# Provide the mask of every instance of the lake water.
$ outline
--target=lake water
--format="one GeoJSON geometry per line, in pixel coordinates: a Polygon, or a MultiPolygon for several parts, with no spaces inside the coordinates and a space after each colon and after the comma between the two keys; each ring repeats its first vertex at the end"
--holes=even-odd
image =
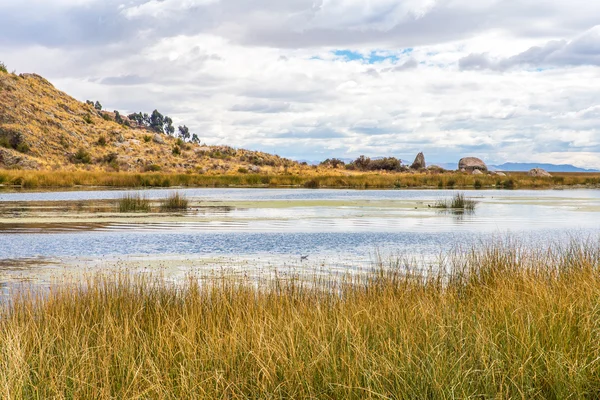
{"type": "MultiPolygon", "coordinates": [[[[190,201],[191,208],[184,213],[119,214],[116,210],[116,202],[126,191],[88,191],[0,193],[0,280],[46,280],[67,268],[76,269],[92,265],[102,269],[108,265],[120,265],[146,271],[155,266],[179,272],[218,267],[249,269],[267,266],[284,269],[316,266],[342,271],[372,264],[377,255],[431,258],[451,249],[464,248],[499,237],[517,238],[533,245],[568,240],[570,236],[600,238],[600,190],[488,191],[465,191],[466,196],[478,201],[474,213],[449,213],[431,207],[439,200],[451,198],[456,192],[445,190],[367,190],[243,189],[180,189],[190,201]],[[309,257],[300,261],[300,255],[309,257]]],[[[155,201],[165,197],[174,190],[143,190],[142,195],[155,201]]]]}

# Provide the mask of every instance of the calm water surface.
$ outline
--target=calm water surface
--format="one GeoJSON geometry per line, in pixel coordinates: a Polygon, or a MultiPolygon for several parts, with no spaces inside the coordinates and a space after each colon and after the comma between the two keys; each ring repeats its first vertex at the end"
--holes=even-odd
{"type": "MultiPolygon", "coordinates": [[[[216,263],[231,265],[248,263],[280,265],[300,265],[300,255],[309,255],[308,262],[333,268],[352,268],[373,262],[375,254],[432,257],[450,249],[469,246],[496,237],[515,237],[536,245],[549,242],[568,240],[572,235],[596,238],[600,236],[600,190],[490,191],[466,191],[466,195],[478,201],[475,213],[457,214],[442,212],[430,207],[438,200],[452,197],[455,192],[431,190],[376,190],[180,189],[192,203],[191,210],[184,214],[143,218],[135,216],[128,219],[113,211],[115,202],[126,191],[87,191],[20,193],[0,193],[0,278],[16,274],[33,276],[57,265],[95,263],[162,260],[171,265],[204,267],[216,263]],[[96,215],[94,210],[105,210],[104,214],[96,215]]],[[[163,199],[171,190],[143,190],[143,195],[150,199],[163,199]]]]}

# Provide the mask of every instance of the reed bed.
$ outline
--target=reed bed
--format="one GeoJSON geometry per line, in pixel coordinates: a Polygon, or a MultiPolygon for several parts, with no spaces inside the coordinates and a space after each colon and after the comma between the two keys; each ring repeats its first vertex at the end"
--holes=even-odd
{"type": "Polygon", "coordinates": [[[574,243],[570,246],[534,250],[506,242],[458,255],[448,255],[441,268],[425,274],[401,264],[376,267],[372,273],[341,278],[285,279],[272,278],[259,284],[234,278],[191,279],[177,287],[158,278],[96,276],[79,285],[58,287],[43,295],[21,292],[0,307],[0,397],[6,399],[36,398],[157,399],[194,398],[323,398],[327,399],[436,398],[598,398],[600,394],[600,246],[596,243],[574,243]]]}
{"type": "Polygon", "coordinates": [[[551,178],[530,177],[523,173],[511,173],[506,178],[490,175],[473,175],[452,172],[444,173],[349,173],[336,170],[307,170],[299,174],[234,174],[217,175],[186,173],[149,172],[142,173],[134,172],[75,171],[44,171],[0,170],[0,185],[31,189],[40,188],[59,188],[83,186],[118,187],[172,187],[176,186],[189,187],[286,187],[333,188],[337,187],[366,189],[373,188],[453,188],[472,189],[495,188],[511,189],[520,188],[546,188],[560,186],[600,187],[600,173],[557,173],[551,178]]]}
{"type": "Polygon", "coordinates": [[[185,196],[177,192],[171,194],[166,198],[161,200],[160,207],[162,211],[182,211],[187,210],[189,202],[185,196]]]}
{"type": "Polygon", "coordinates": [[[119,199],[118,204],[119,212],[125,213],[128,212],[151,212],[150,200],[145,197],[139,193],[134,194],[127,194],[119,199]]]}
{"type": "Polygon", "coordinates": [[[464,193],[457,193],[450,199],[439,200],[434,204],[434,208],[446,209],[458,211],[474,211],[476,206],[476,201],[465,197],[464,193]]]}

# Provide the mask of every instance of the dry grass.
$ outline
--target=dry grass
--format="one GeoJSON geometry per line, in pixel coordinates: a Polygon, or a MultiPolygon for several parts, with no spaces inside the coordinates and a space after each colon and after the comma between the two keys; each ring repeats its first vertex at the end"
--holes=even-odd
{"type": "Polygon", "coordinates": [[[505,243],[448,259],[453,273],[415,274],[394,266],[364,276],[333,280],[316,278],[309,282],[297,279],[273,279],[260,286],[227,278],[202,281],[191,279],[182,287],[173,287],[159,279],[122,277],[114,278],[95,277],[79,287],[63,287],[41,296],[30,294],[13,297],[0,314],[0,397],[7,399],[33,398],[160,399],[191,398],[327,398],[331,399],[396,398],[599,398],[600,388],[600,247],[575,243],[570,247],[537,251],[505,243]]]}
{"type": "Polygon", "coordinates": [[[306,169],[292,173],[283,171],[276,173],[250,174],[233,173],[221,174],[209,174],[154,172],[139,173],[133,172],[73,171],[46,171],[0,170],[0,184],[28,188],[51,188],[85,186],[118,187],[171,187],[175,186],[196,187],[292,187],[333,188],[337,187],[366,189],[373,188],[387,189],[410,188],[455,188],[468,189],[477,187],[484,188],[498,188],[505,189],[565,187],[581,186],[580,187],[600,187],[600,174],[592,173],[565,173],[555,174],[553,178],[534,178],[522,173],[513,173],[508,177],[497,177],[489,175],[477,176],[459,173],[349,173],[345,171],[325,169],[306,169]]]}
{"type": "Polygon", "coordinates": [[[177,145],[178,153],[172,153],[178,139],[162,134],[163,144],[152,140],[154,133],[144,129],[136,129],[117,123],[112,111],[98,111],[91,105],[81,102],[58,90],[48,81],[37,75],[18,75],[0,72],[0,146],[6,145],[17,136],[22,138],[23,143],[18,148],[0,149],[11,157],[2,157],[6,167],[28,169],[56,169],[65,170],[90,169],[108,171],[143,171],[148,169],[174,172],[212,170],[222,173],[258,165],[262,170],[271,171],[279,167],[299,167],[298,163],[270,154],[223,146],[202,146],[190,143],[177,145]],[[85,158],[77,157],[77,152],[92,155],[85,158]]]}

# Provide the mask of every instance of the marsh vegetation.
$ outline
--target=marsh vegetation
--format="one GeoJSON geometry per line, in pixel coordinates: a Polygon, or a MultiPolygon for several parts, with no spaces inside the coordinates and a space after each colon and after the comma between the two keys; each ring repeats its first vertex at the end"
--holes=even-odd
{"type": "Polygon", "coordinates": [[[449,254],[441,269],[429,269],[427,275],[401,262],[376,266],[371,273],[332,278],[314,277],[270,278],[260,283],[228,277],[189,280],[177,287],[159,278],[124,276],[112,277],[94,276],[81,284],[61,286],[43,294],[22,292],[0,306],[0,397],[5,398],[352,398],[597,398],[600,394],[600,312],[600,248],[596,242],[533,250],[514,243],[501,243],[462,254],[449,254]]]}
{"type": "Polygon", "coordinates": [[[189,202],[186,197],[178,192],[170,194],[167,198],[161,200],[160,207],[162,211],[183,211],[188,208],[189,202]]]}
{"type": "Polygon", "coordinates": [[[421,173],[342,171],[325,169],[305,170],[294,173],[239,173],[237,169],[233,172],[214,174],[206,173],[175,173],[152,171],[158,167],[148,166],[148,172],[133,172],[75,171],[46,171],[0,170],[0,185],[28,188],[57,188],[86,186],[119,187],[171,187],[175,186],[192,187],[306,187],[335,188],[339,187],[363,189],[436,188],[442,189],[471,188],[490,189],[548,188],[560,186],[600,187],[600,174],[590,173],[555,173],[552,178],[529,177],[524,173],[510,173],[510,177],[501,177],[490,175],[473,175],[451,172],[444,173],[430,172],[421,173]]]}
{"type": "Polygon", "coordinates": [[[146,197],[139,193],[128,193],[119,199],[118,204],[119,211],[123,213],[130,212],[150,212],[150,200],[146,198],[146,197]]]}
{"type": "Polygon", "coordinates": [[[450,210],[457,211],[474,211],[476,206],[476,201],[465,197],[464,193],[456,193],[451,199],[447,199],[439,200],[434,204],[434,208],[450,210]]]}

